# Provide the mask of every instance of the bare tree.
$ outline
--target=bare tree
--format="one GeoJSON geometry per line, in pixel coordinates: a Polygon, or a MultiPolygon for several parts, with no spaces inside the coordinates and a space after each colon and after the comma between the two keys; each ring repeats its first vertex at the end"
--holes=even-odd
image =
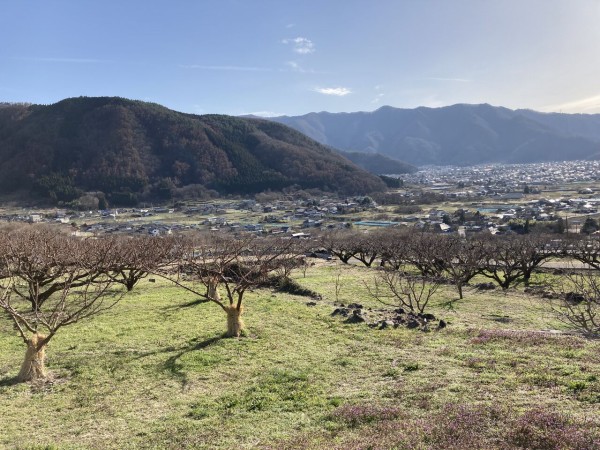
{"type": "Polygon", "coordinates": [[[379,236],[381,249],[381,266],[389,266],[394,269],[397,270],[405,264],[408,259],[409,246],[409,242],[411,238],[411,231],[407,231],[398,229],[389,229],[379,236]]]}
{"type": "Polygon", "coordinates": [[[519,236],[492,236],[486,241],[488,256],[484,269],[481,274],[496,281],[503,290],[507,290],[513,283],[521,279],[528,285],[531,275],[542,263],[553,255],[546,245],[549,241],[548,237],[541,235],[523,235],[519,236]]]}
{"type": "Polygon", "coordinates": [[[80,264],[82,255],[90,256],[96,250],[91,246],[80,246],[80,240],[70,238],[58,230],[42,226],[16,228],[4,234],[6,266],[10,268],[12,274],[18,276],[20,283],[12,283],[12,289],[15,294],[30,303],[32,311],[41,308],[50,297],[63,289],[65,273],[72,273],[74,278],[69,281],[72,288],[83,286],[89,282],[89,275],[80,264]]]}
{"type": "Polygon", "coordinates": [[[320,244],[329,252],[340,259],[343,263],[348,264],[349,260],[357,253],[354,244],[354,232],[347,230],[337,230],[333,231],[327,232],[320,236],[320,244]]]}
{"type": "Polygon", "coordinates": [[[565,323],[586,334],[596,336],[600,335],[600,277],[596,271],[581,271],[581,272],[568,274],[554,287],[554,291],[558,294],[556,299],[552,300],[552,308],[559,318],[565,323]]]}
{"type": "Polygon", "coordinates": [[[217,236],[206,235],[188,239],[186,245],[181,248],[179,265],[182,272],[188,276],[181,278],[163,273],[163,276],[184,289],[197,295],[205,301],[217,304],[227,315],[227,337],[239,337],[243,329],[242,315],[244,295],[250,289],[260,286],[270,273],[288,264],[299,255],[295,252],[299,249],[290,238],[260,238],[250,234],[236,237],[216,235],[217,236]],[[220,297],[224,290],[225,298],[220,297]]]}
{"type": "Polygon", "coordinates": [[[363,263],[367,267],[371,267],[372,264],[381,253],[383,248],[382,245],[381,233],[377,232],[373,232],[371,233],[355,233],[350,239],[350,248],[352,249],[353,257],[363,263]]]}
{"type": "Polygon", "coordinates": [[[481,271],[485,263],[489,258],[487,254],[488,248],[480,238],[470,238],[464,239],[454,235],[448,236],[438,242],[438,252],[446,254],[443,258],[445,262],[443,270],[446,277],[450,279],[456,287],[460,298],[463,299],[463,287],[477,274],[481,271]]]}
{"type": "Polygon", "coordinates": [[[381,303],[388,306],[408,308],[411,312],[418,313],[423,313],[431,298],[440,286],[440,278],[428,278],[405,273],[407,272],[388,269],[384,269],[378,271],[374,277],[372,286],[365,282],[369,295],[381,303]]]}
{"type": "Polygon", "coordinates": [[[552,236],[545,234],[529,234],[516,237],[513,242],[513,248],[520,262],[524,283],[527,287],[529,285],[531,276],[535,270],[542,266],[545,261],[557,254],[551,247],[552,236]]]}
{"type": "Polygon", "coordinates": [[[414,232],[409,235],[407,243],[408,246],[406,255],[406,259],[420,272],[423,277],[432,277],[434,278],[441,277],[445,268],[447,256],[440,247],[440,241],[445,237],[437,234],[426,232],[414,232]]]}
{"type": "Polygon", "coordinates": [[[105,242],[110,241],[110,246],[112,250],[110,259],[106,262],[105,273],[113,282],[124,285],[129,293],[139,281],[145,278],[154,271],[158,270],[159,266],[172,262],[173,257],[170,257],[170,252],[174,244],[175,239],[167,237],[119,237],[110,239],[106,238],[105,242]]]}
{"type": "Polygon", "coordinates": [[[507,290],[511,284],[523,276],[523,273],[520,262],[513,250],[508,237],[501,236],[495,237],[489,237],[486,243],[488,257],[486,261],[484,269],[481,274],[495,281],[503,290],[507,290]]]}
{"type": "Polygon", "coordinates": [[[278,266],[275,270],[277,276],[285,278],[290,278],[293,270],[302,268],[305,278],[306,274],[307,263],[305,254],[308,246],[305,242],[299,239],[286,239],[286,245],[288,245],[288,253],[289,257],[285,258],[282,257],[278,266]]]}
{"type": "Polygon", "coordinates": [[[27,347],[25,358],[17,379],[23,381],[43,379],[47,376],[44,360],[46,347],[50,341],[61,328],[98,314],[115,305],[122,296],[122,292],[111,290],[112,281],[103,275],[106,259],[111,250],[110,246],[100,240],[81,241],[77,239],[64,236],[60,238],[44,233],[39,233],[34,229],[25,229],[3,234],[1,247],[2,261],[0,273],[0,308],[13,322],[16,330],[27,347]],[[42,301],[38,295],[39,290],[30,274],[37,273],[44,267],[51,267],[53,281],[51,292],[43,291],[42,301]],[[52,245],[46,245],[45,238],[58,239],[70,250],[68,255],[52,245]],[[47,252],[51,249],[55,250],[53,254],[47,253],[40,256],[40,252],[47,252]],[[48,260],[53,260],[56,264],[48,266],[48,260]],[[23,244],[29,238],[29,247],[23,244]],[[37,271],[32,269],[39,263],[37,271]],[[12,245],[18,241],[20,245],[12,245]],[[22,293],[29,292],[29,296],[22,293]]]}
{"type": "Polygon", "coordinates": [[[569,258],[573,258],[597,270],[600,270],[600,239],[596,236],[569,235],[571,238],[562,240],[561,256],[569,258]]]}

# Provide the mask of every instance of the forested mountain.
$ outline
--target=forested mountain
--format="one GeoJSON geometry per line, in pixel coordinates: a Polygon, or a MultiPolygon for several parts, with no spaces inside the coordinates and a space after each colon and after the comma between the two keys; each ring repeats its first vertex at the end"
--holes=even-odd
{"type": "Polygon", "coordinates": [[[224,193],[252,193],[268,189],[275,190],[294,185],[304,188],[315,188],[347,194],[364,193],[385,189],[379,178],[364,171],[335,152],[287,126],[264,120],[239,118],[221,115],[198,116],[176,112],[156,104],[111,97],[85,98],[65,99],[53,105],[0,105],[0,193],[23,190],[67,201],[86,191],[101,191],[114,203],[134,203],[138,198],[169,199],[176,191],[201,192],[209,189],[224,193]]]}
{"type": "Polygon", "coordinates": [[[389,157],[379,153],[351,152],[337,151],[343,156],[353,162],[360,167],[374,174],[397,174],[412,173],[418,171],[417,167],[389,157]]]}
{"type": "Polygon", "coordinates": [[[276,121],[289,125],[321,143],[346,151],[378,153],[416,165],[434,164],[441,165],[468,165],[493,162],[517,163],[600,158],[600,115],[564,114],[548,114],[525,110],[512,110],[485,104],[477,105],[460,104],[441,108],[430,108],[402,109],[385,106],[373,112],[339,113],[311,113],[303,116],[271,118],[276,121]]]}

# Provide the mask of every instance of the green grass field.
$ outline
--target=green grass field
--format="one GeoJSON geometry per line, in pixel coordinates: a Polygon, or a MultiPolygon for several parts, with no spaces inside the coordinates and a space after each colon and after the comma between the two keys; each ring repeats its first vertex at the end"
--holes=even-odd
{"type": "MultiPolygon", "coordinates": [[[[363,281],[373,276],[368,268],[324,261],[295,276],[299,283],[324,295],[314,307],[307,306],[308,298],[260,290],[248,294],[244,316],[247,331],[241,339],[224,339],[225,314],[213,304],[186,306],[195,297],[160,280],[153,284],[144,280],[108,313],[61,330],[49,345],[47,365],[54,377],[47,384],[14,384],[25,349],[7,319],[0,318],[0,448],[21,449],[251,448],[490,448],[479,434],[467,437],[469,425],[436,429],[443,418],[469,417],[477,419],[472,428],[484,427],[488,436],[504,441],[506,419],[542,409],[568,418],[570,430],[598,431],[600,411],[600,342],[562,333],[539,333],[544,329],[565,330],[540,299],[530,297],[517,290],[505,294],[498,290],[482,293],[467,289],[465,299],[459,301],[451,285],[439,290],[429,311],[450,323],[446,329],[429,333],[404,328],[377,330],[362,324],[350,325],[331,315],[336,300],[334,280],[340,276],[339,303],[360,302],[367,308],[382,307],[368,299],[363,281]],[[389,441],[404,426],[410,439],[389,441]],[[456,415],[456,407],[470,408],[465,415],[456,415]],[[449,435],[453,444],[443,444],[449,435]],[[495,417],[502,410],[507,417],[495,417]]],[[[539,446],[520,447],[514,435],[508,448],[587,448],[574,446],[553,447],[536,437],[539,446]]]]}

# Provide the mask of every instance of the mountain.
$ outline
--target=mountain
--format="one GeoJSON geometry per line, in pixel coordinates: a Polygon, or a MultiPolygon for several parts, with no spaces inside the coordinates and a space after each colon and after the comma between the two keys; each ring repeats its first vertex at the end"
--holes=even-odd
{"type": "Polygon", "coordinates": [[[467,165],[496,162],[507,163],[526,163],[559,160],[600,159],[600,115],[545,114],[527,110],[512,110],[486,104],[476,105],[458,104],[450,107],[403,109],[384,106],[372,112],[338,113],[312,113],[301,116],[284,116],[270,119],[290,126],[324,144],[346,151],[380,154],[416,165],[467,165]]]}
{"type": "MultiPolygon", "coordinates": [[[[363,169],[374,174],[397,174],[412,173],[418,170],[415,166],[391,157],[379,153],[352,151],[343,151],[333,147],[329,147],[334,151],[339,153],[363,169]]],[[[266,119],[252,114],[248,115],[238,116],[244,118],[266,119]]],[[[267,117],[266,120],[273,120],[278,122],[285,123],[281,118],[277,118],[267,117]]],[[[295,127],[304,134],[311,135],[311,130],[305,130],[295,127]]],[[[326,141],[326,137],[312,137],[317,141],[322,142],[326,141]]],[[[294,127],[294,123],[289,125],[294,127]]]]}
{"type": "Polygon", "coordinates": [[[138,198],[165,199],[182,190],[202,192],[211,189],[223,194],[259,192],[268,189],[277,190],[294,185],[304,188],[316,188],[348,194],[359,194],[385,189],[380,178],[366,172],[327,147],[286,126],[266,120],[239,118],[221,115],[193,115],[176,112],[156,104],[111,97],[81,97],[64,100],[48,106],[22,104],[0,105],[0,193],[22,190],[49,196],[58,200],[70,200],[85,191],[102,191],[112,203],[134,203],[138,198]]]}
{"type": "Polygon", "coordinates": [[[397,174],[412,173],[418,171],[417,167],[389,157],[379,153],[353,152],[349,152],[339,151],[340,154],[365,170],[375,174],[397,174]]]}

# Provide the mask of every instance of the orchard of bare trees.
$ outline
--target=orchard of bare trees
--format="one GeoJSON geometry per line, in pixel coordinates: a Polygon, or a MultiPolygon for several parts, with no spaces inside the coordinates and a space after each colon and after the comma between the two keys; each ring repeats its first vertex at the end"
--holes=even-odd
{"type": "Polygon", "coordinates": [[[83,320],[88,320],[114,306],[142,278],[159,267],[170,252],[171,245],[160,240],[150,243],[148,239],[136,239],[104,238],[82,239],[67,235],[53,228],[27,226],[12,228],[4,227],[0,234],[0,308],[11,320],[15,330],[26,346],[26,355],[18,377],[19,381],[35,380],[46,377],[45,354],[48,344],[61,329],[83,320]]]}
{"type": "Polygon", "coordinates": [[[374,274],[369,291],[373,296],[384,303],[394,300],[394,304],[422,314],[429,299],[441,284],[455,285],[459,299],[464,299],[464,290],[475,277],[487,278],[504,291],[520,284],[526,287],[530,285],[533,274],[543,268],[545,263],[552,261],[555,268],[554,273],[563,273],[545,287],[556,295],[551,307],[565,321],[581,331],[591,334],[600,334],[600,240],[596,237],[572,235],[557,239],[555,235],[536,234],[495,236],[481,233],[461,237],[455,234],[440,234],[398,229],[389,229],[367,233],[347,230],[328,232],[321,236],[319,244],[345,264],[355,261],[370,268],[378,260],[379,270],[374,274]]]}
{"type": "Polygon", "coordinates": [[[464,299],[465,290],[476,276],[481,280],[487,278],[505,291],[519,284],[530,285],[533,274],[548,261],[579,261],[578,271],[567,271],[551,289],[556,293],[550,306],[564,321],[588,334],[600,333],[600,241],[591,237],[575,237],[559,240],[545,235],[509,236],[476,235],[464,237],[394,229],[367,233],[348,230],[325,233],[308,242],[286,237],[266,237],[249,234],[233,235],[200,233],[173,237],[75,237],[48,227],[28,225],[23,227],[4,227],[0,233],[0,310],[12,323],[12,330],[3,329],[20,338],[24,344],[25,357],[18,378],[19,382],[46,378],[45,355],[49,342],[63,328],[94,317],[113,307],[143,279],[151,274],[169,281],[197,298],[196,302],[213,304],[223,311],[227,337],[239,337],[243,332],[243,312],[248,292],[265,285],[272,275],[288,278],[292,270],[304,264],[304,254],[311,249],[324,248],[346,265],[355,261],[370,269],[364,281],[369,295],[386,304],[403,307],[416,314],[423,314],[430,300],[443,283],[455,286],[459,299],[464,299]]]}
{"type": "Polygon", "coordinates": [[[299,261],[298,256],[303,252],[296,241],[289,239],[260,239],[252,235],[236,237],[202,235],[170,238],[128,237],[77,238],[48,227],[27,226],[3,228],[0,233],[0,310],[12,321],[15,333],[24,342],[26,349],[25,359],[17,378],[20,382],[46,378],[45,355],[49,342],[63,328],[84,320],[90,320],[115,305],[144,278],[152,273],[163,277],[204,300],[218,305],[225,313],[227,321],[227,336],[239,337],[243,330],[242,311],[246,292],[264,283],[269,274],[278,271],[287,274],[299,261]]]}

